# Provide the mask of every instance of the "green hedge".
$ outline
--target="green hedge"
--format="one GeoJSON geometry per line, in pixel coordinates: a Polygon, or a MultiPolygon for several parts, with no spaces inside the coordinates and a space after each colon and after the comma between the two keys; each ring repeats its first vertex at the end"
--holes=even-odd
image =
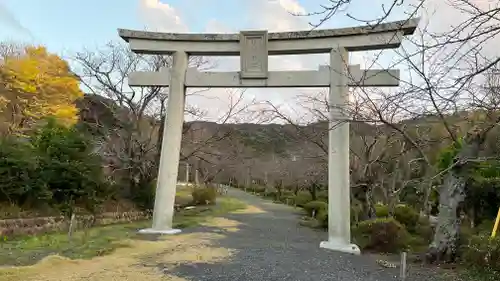
{"type": "MultiPolygon", "coordinates": [[[[416,233],[420,222],[422,224],[426,224],[420,220],[420,216],[418,212],[410,206],[402,204],[400,204],[396,206],[395,205],[393,217],[399,222],[405,226],[407,230],[411,233],[416,233]]],[[[376,216],[379,218],[389,217],[389,209],[387,205],[377,204],[376,203],[375,208],[376,216]]]]}
{"type": "Polygon", "coordinates": [[[375,207],[375,212],[377,217],[379,218],[388,217],[389,215],[389,209],[387,205],[380,204],[376,204],[375,207]]]}
{"type": "Polygon", "coordinates": [[[298,194],[293,197],[294,203],[297,207],[299,207],[303,208],[307,203],[312,201],[312,198],[310,194],[306,192],[299,192],[298,194]]]}
{"type": "Polygon", "coordinates": [[[406,227],[407,230],[411,233],[415,233],[416,231],[417,226],[419,222],[420,215],[419,214],[416,210],[409,206],[400,204],[395,207],[394,212],[394,218],[406,227]]]}
{"type": "Polygon", "coordinates": [[[101,203],[114,194],[116,188],[106,182],[102,168],[102,160],[99,155],[93,152],[94,148],[92,141],[74,127],[66,127],[59,124],[53,119],[49,119],[46,125],[32,133],[27,137],[20,138],[10,137],[0,139],[0,203],[6,203],[34,208],[49,206],[67,215],[71,214],[76,207],[83,208],[91,212],[95,212],[101,203]]]}
{"type": "Polygon", "coordinates": [[[304,205],[304,209],[309,216],[313,216],[313,211],[316,215],[320,212],[326,212],[327,214],[328,208],[328,204],[322,201],[310,201],[304,205]]]}
{"type": "Polygon", "coordinates": [[[317,220],[320,227],[327,229],[328,227],[328,209],[319,211],[317,215],[316,216],[316,220],[317,220]]]}
{"type": "Polygon", "coordinates": [[[196,205],[207,205],[207,204],[211,205],[216,204],[217,192],[217,190],[213,187],[197,187],[199,188],[195,188],[192,192],[193,204],[196,205]]]}
{"type": "Polygon", "coordinates": [[[266,188],[261,186],[254,186],[250,189],[254,192],[259,194],[264,193],[266,192],[266,188]]]}
{"type": "Polygon", "coordinates": [[[407,248],[411,240],[411,236],[402,224],[392,218],[377,218],[377,219],[362,221],[357,226],[352,228],[353,238],[362,250],[390,253],[396,253],[407,248]]]}
{"type": "Polygon", "coordinates": [[[500,280],[500,237],[492,238],[486,235],[475,235],[477,236],[472,236],[467,245],[463,246],[461,250],[462,256],[461,255],[462,262],[468,266],[472,267],[493,273],[499,278],[495,280],[500,280]]]}

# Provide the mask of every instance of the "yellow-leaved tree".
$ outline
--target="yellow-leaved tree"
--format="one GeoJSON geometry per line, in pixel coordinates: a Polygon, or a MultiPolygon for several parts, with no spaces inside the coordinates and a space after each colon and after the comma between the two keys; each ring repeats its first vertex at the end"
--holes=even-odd
{"type": "Polygon", "coordinates": [[[0,65],[0,105],[2,112],[0,120],[9,133],[21,133],[43,118],[51,116],[62,124],[71,125],[76,124],[78,117],[78,111],[74,102],[83,96],[83,92],[80,90],[78,77],[70,71],[68,63],[56,54],[49,53],[45,47],[39,47],[27,46],[21,54],[5,55],[0,65]]]}

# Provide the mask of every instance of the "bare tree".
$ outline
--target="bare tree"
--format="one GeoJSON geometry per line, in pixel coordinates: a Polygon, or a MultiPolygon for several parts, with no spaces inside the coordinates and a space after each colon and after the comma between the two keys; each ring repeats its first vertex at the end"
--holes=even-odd
{"type": "MultiPolygon", "coordinates": [[[[127,78],[130,73],[136,71],[158,71],[163,67],[168,67],[171,63],[171,56],[150,56],[138,55],[132,52],[124,44],[109,43],[105,48],[95,51],[86,51],[77,53],[73,60],[77,66],[76,70],[87,90],[95,97],[106,97],[98,99],[100,103],[110,114],[108,124],[99,118],[94,121],[99,129],[105,128],[104,139],[100,148],[102,153],[106,155],[109,162],[109,170],[130,188],[126,193],[130,195],[135,190],[144,190],[156,177],[164,120],[166,113],[166,102],[168,98],[168,90],[158,87],[146,87],[136,88],[128,86],[127,78]]],[[[184,126],[184,148],[181,160],[189,159],[194,157],[205,158],[204,154],[209,154],[214,144],[225,138],[227,134],[221,133],[218,129],[202,135],[196,135],[193,126],[196,122],[187,122],[184,126]],[[195,139],[188,137],[195,134],[195,139]]],[[[228,108],[219,121],[226,122],[243,110],[247,106],[243,102],[241,92],[231,93],[228,108]]],[[[187,105],[186,112],[191,119],[198,120],[205,117],[205,112],[193,106],[187,105]]],[[[190,59],[190,67],[210,68],[209,62],[202,57],[194,57],[190,59]]],[[[191,94],[201,95],[200,91],[191,94]]]]}
{"type": "MultiPolygon", "coordinates": [[[[368,102],[363,92],[359,93],[353,92],[353,97],[347,107],[351,117],[350,144],[350,156],[351,186],[353,201],[360,205],[360,215],[362,219],[375,217],[375,202],[381,200],[394,207],[399,201],[399,194],[412,182],[417,181],[409,170],[405,163],[419,161],[418,155],[411,152],[412,147],[394,128],[406,133],[407,129],[405,124],[399,124],[396,117],[399,113],[399,109],[391,106],[387,100],[383,99],[377,100],[373,99],[368,102]],[[405,168],[404,173],[399,169],[405,168]],[[400,163],[399,166],[393,163],[400,163]]],[[[328,121],[327,111],[329,107],[326,97],[326,93],[321,92],[316,95],[303,95],[299,96],[300,111],[305,112],[314,122],[307,125],[299,125],[300,120],[304,120],[301,116],[293,118],[288,116],[272,103],[268,103],[267,112],[273,114],[278,119],[287,123],[295,129],[297,140],[301,145],[297,153],[301,154],[301,158],[316,159],[316,163],[311,166],[313,171],[294,171],[294,175],[308,179],[309,184],[308,189],[316,187],[315,180],[310,176],[315,175],[320,176],[322,184],[327,185],[326,175],[327,171],[328,151],[328,121]],[[312,144],[311,148],[307,148],[304,143],[312,144]]]]}
{"type": "MultiPolygon", "coordinates": [[[[214,182],[227,182],[231,179],[235,179],[244,161],[241,158],[244,148],[234,134],[236,125],[232,123],[242,120],[242,115],[245,120],[255,120],[252,115],[245,114],[248,109],[255,104],[255,100],[247,101],[244,98],[245,91],[235,90],[227,90],[228,100],[227,109],[213,122],[194,121],[187,124],[191,127],[185,133],[183,141],[183,148],[181,152],[181,159],[191,164],[198,173],[203,183],[208,184],[214,182]]],[[[238,180],[240,183],[243,177],[240,176],[238,180]]]]}

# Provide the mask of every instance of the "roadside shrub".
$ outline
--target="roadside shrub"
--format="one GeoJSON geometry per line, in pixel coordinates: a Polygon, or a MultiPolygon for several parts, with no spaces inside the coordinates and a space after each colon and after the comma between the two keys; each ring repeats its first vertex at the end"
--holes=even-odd
{"type": "MultiPolygon", "coordinates": [[[[404,225],[408,232],[412,233],[416,232],[417,225],[419,222],[420,216],[418,212],[410,206],[402,204],[398,204],[394,209],[393,217],[399,222],[404,225]]],[[[389,217],[389,209],[387,205],[379,204],[375,204],[375,210],[377,218],[382,218],[389,217]]]]}
{"type": "Polygon", "coordinates": [[[318,201],[322,201],[327,203],[328,201],[328,190],[324,190],[317,192],[317,199],[318,201]]]}
{"type": "MultiPolygon", "coordinates": [[[[328,228],[328,206],[326,203],[326,208],[324,209],[320,209],[316,214],[316,219],[321,227],[324,228],[328,228]]],[[[353,218],[355,210],[351,206],[351,227],[355,227],[358,223],[358,221],[353,218]]],[[[315,201],[313,202],[317,202],[324,203],[320,201],[315,201]]]]}
{"type": "Polygon", "coordinates": [[[420,237],[426,242],[430,242],[432,239],[434,232],[434,230],[428,219],[429,218],[419,218],[414,230],[414,234],[420,237]]]}
{"type": "Polygon", "coordinates": [[[493,221],[495,220],[483,220],[480,224],[476,226],[476,230],[478,234],[484,233],[485,234],[489,233],[490,235],[493,228],[495,222],[493,221]]]}
{"type": "Polygon", "coordinates": [[[185,194],[181,192],[182,193],[177,193],[174,200],[175,204],[176,205],[181,208],[184,208],[192,205],[193,204],[193,200],[192,195],[185,194]]]}
{"type": "Polygon", "coordinates": [[[461,259],[466,265],[488,271],[494,271],[500,275],[500,237],[492,238],[486,235],[476,235],[471,237],[469,241],[468,245],[464,246],[462,250],[462,254],[461,259]]]}
{"type": "Polygon", "coordinates": [[[309,216],[313,216],[313,211],[316,215],[320,212],[323,211],[327,212],[328,208],[328,204],[324,202],[320,201],[312,201],[310,202],[309,202],[304,205],[304,209],[309,216]]]}
{"type": "Polygon", "coordinates": [[[379,218],[388,217],[389,215],[389,209],[387,205],[379,204],[375,204],[375,212],[377,217],[379,218]]]}
{"type": "Polygon", "coordinates": [[[299,192],[295,197],[294,195],[294,202],[296,206],[303,208],[307,203],[312,201],[312,198],[310,194],[308,193],[303,192],[299,192]]]}
{"type": "Polygon", "coordinates": [[[291,203],[293,202],[293,198],[294,196],[293,192],[286,190],[276,190],[276,189],[272,192],[274,195],[274,197],[273,197],[275,201],[281,202],[286,204],[287,200],[285,199],[288,199],[288,202],[291,203]]]}
{"type": "Polygon", "coordinates": [[[321,210],[317,213],[316,218],[317,222],[318,220],[318,225],[323,228],[328,228],[328,211],[326,210],[321,210]]]}
{"type": "Polygon", "coordinates": [[[260,194],[260,193],[264,193],[266,190],[266,188],[261,186],[254,186],[253,189],[254,192],[260,194]]]}
{"type": "Polygon", "coordinates": [[[460,258],[463,254],[463,253],[467,248],[471,239],[477,234],[473,228],[468,224],[464,224],[463,222],[460,226],[460,230],[457,243],[458,247],[457,253],[460,258]]]}
{"type": "Polygon", "coordinates": [[[112,187],[105,182],[101,159],[99,155],[93,152],[94,147],[90,139],[85,136],[74,127],[68,128],[57,123],[55,120],[49,119],[46,125],[36,132],[32,137],[31,141],[37,160],[37,180],[35,184],[38,188],[47,187],[50,192],[50,197],[49,201],[51,205],[56,207],[67,215],[71,214],[75,209],[76,206],[83,207],[90,212],[94,212],[98,206],[102,204],[105,199],[112,194],[112,187]]]}
{"type": "Polygon", "coordinates": [[[199,188],[195,188],[192,192],[193,204],[196,205],[211,205],[216,204],[217,190],[213,187],[197,187],[199,188]]]}
{"type": "Polygon", "coordinates": [[[36,159],[33,155],[33,150],[29,143],[25,143],[18,140],[13,137],[0,138],[0,202],[7,202],[10,204],[23,205],[30,202],[39,202],[40,200],[47,199],[51,197],[50,193],[46,187],[42,186],[38,188],[35,184],[35,179],[38,178],[36,171],[37,164],[36,159]]]}
{"type": "Polygon", "coordinates": [[[92,213],[97,211],[102,203],[113,195],[115,188],[105,180],[100,156],[93,152],[94,148],[92,141],[74,127],[68,127],[60,125],[53,119],[48,119],[46,124],[34,132],[28,137],[11,137],[0,140],[0,202],[5,202],[29,208],[47,208],[56,209],[64,214],[69,215],[77,210],[82,208],[92,213]]]}
{"type": "Polygon", "coordinates": [[[407,248],[410,241],[410,235],[402,224],[392,218],[377,218],[377,219],[362,221],[352,230],[354,239],[361,249],[365,250],[389,253],[396,253],[407,248]]]}
{"type": "Polygon", "coordinates": [[[418,212],[414,209],[411,207],[406,205],[400,204],[395,207],[394,212],[394,218],[399,222],[405,226],[407,230],[411,233],[415,233],[417,225],[419,221],[420,216],[418,212]]]}
{"type": "Polygon", "coordinates": [[[291,194],[289,194],[285,193],[280,196],[279,199],[277,197],[275,200],[280,202],[284,204],[288,204],[291,205],[295,204],[295,195],[291,194]]]}
{"type": "Polygon", "coordinates": [[[268,192],[264,194],[266,198],[269,198],[276,199],[277,193],[277,192],[273,190],[274,191],[268,191],[268,192]]]}
{"type": "Polygon", "coordinates": [[[363,211],[363,207],[361,203],[360,204],[357,200],[353,200],[353,202],[351,202],[350,215],[351,221],[351,225],[357,225],[360,221],[360,217],[363,211]]]}
{"type": "Polygon", "coordinates": [[[156,180],[153,181],[149,183],[141,182],[141,184],[137,190],[137,191],[132,194],[132,200],[137,206],[143,210],[149,210],[154,208],[155,197],[156,191],[156,180]]]}

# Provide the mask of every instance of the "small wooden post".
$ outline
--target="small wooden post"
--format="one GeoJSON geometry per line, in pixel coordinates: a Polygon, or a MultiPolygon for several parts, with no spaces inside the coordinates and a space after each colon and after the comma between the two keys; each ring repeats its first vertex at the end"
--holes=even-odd
{"type": "Polygon", "coordinates": [[[400,273],[400,275],[401,281],[405,281],[406,280],[407,268],[407,254],[406,252],[402,252],[401,255],[400,273]]]}
{"type": "Polygon", "coordinates": [[[76,214],[72,213],[70,220],[68,232],[68,237],[69,241],[71,239],[74,226],[75,219],[75,215],[76,214]]]}

